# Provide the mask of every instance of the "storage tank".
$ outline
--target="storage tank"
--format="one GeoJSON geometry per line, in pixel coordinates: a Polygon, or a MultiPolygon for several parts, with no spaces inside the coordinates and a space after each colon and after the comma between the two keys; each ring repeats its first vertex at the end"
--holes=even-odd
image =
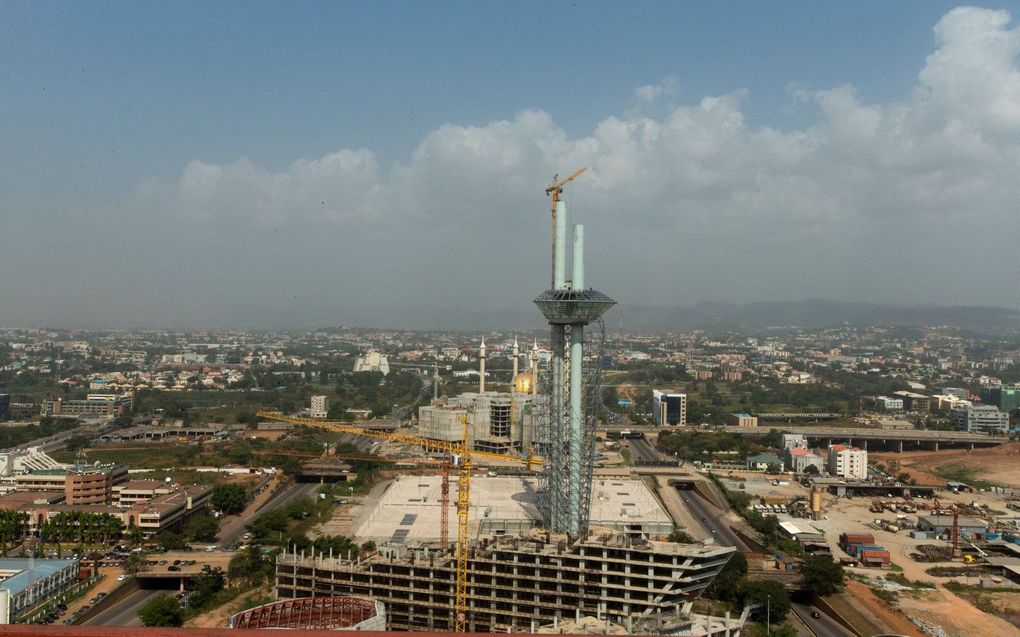
{"type": "Polygon", "coordinates": [[[813,519],[817,520],[821,518],[822,504],[822,498],[823,490],[817,486],[813,486],[810,496],[810,508],[813,519]]]}

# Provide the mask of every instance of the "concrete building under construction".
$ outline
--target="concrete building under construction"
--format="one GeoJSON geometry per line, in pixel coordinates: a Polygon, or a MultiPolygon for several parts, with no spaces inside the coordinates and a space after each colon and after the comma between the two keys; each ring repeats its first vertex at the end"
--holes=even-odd
{"type": "MultiPolygon", "coordinates": [[[[572,542],[538,529],[525,536],[496,536],[482,539],[471,549],[468,561],[468,631],[477,632],[532,631],[537,626],[580,616],[594,617],[629,628],[660,615],[671,615],[710,584],[736,549],[732,547],[634,540],[623,534],[594,528],[588,540],[572,542]]],[[[369,596],[385,604],[390,630],[453,630],[455,559],[451,551],[391,545],[364,559],[318,554],[281,554],[277,559],[277,594],[280,599],[345,595],[369,596]]]]}
{"type": "Polygon", "coordinates": [[[277,595],[280,599],[354,595],[377,599],[385,605],[390,630],[499,632],[529,631],[565,620],[589,618],[623,627],[628,632],[646,632],[659,625],[670,635],[731,635],[731,622],[694,621],[689,605],[716,577],[736,548],[658,541],[672,529],[672,521],[641,481],[594,480],[596,420],[600,398],[604,329],[600,316],[616,302],[585,284],[583,226],[574,225],[568,238],[567,209],[558,195],[581,170],[546,190],[552,197],[553,231],[551,286],[534,300],[550,325],[551,357],[546,370],[540,370],[534,356],[527,374],[517,374],[518,351],[515,342],[513,390],[505,394],[485,391],[485,343],[479,351],[479,391],[421,408],[419,426],[424,438],[448,445],[460,444],[457,504],[458,540],[451,547],[434,539],[440,501],[449,502],[433,481],[407,475],[370,513],[355,539],[375,541],[379,549],[367,556],[291,553],[277,557],[277,595]],[[472,454],[484,451],[521,456],[534,452],[541,457],[541,473],[528,479],[471,476],[472,454]]]}

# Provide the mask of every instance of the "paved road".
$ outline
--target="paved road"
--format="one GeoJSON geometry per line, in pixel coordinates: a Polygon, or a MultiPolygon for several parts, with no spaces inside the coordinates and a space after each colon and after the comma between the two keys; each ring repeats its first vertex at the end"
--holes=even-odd
{"type": "Polygon", "coordinates": [[[808,604],[793,602],[791,605],[792,611],[819,637],[853,637],[853,633],[848,631],[815,607],[808,604]],[[813,618],[811,612],[818,612],[821,618],[813,618]]]}
{"type": "Polygon", "coordinates": [[[629,439],[628,441],[630,448],[633,453],[632,460],[641,460],[659,462],[666,459],[646,440],[642,439],[629,439]]]}
{"type": "Polygon", "coordinates": [[[709,537],[713,538],[719,546],[735,546],[741,551],[747,551],[748,548],[729,527],[725,512],[720,510],[697,494],[692,490],[686,490],[675,487],[680,495],[684,500],[684,504],[698,523],[706,529],[709,537]]]}
{"type": "Polygon", "coordinates": [[[93,626],[143,626],[137,615],[138,610],[150,599],[159,595],[168,594],[173,595],[174,591],[170,590],[150,589],[140,589],[83,624],[93,626]]]}

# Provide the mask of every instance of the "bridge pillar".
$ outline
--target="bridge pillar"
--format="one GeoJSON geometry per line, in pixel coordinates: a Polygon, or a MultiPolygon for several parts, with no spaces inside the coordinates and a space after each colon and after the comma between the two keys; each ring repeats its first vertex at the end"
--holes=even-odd
{"type": "Polygon", "coordinates": [[[937,452],[939,451],[939,443],[937,440],[933,442],[933,450],[937,452]]]}
{"type": "Polygon", "coordinates": [[[861,448],[866,451],[868,448],[868,438],[867,440],[866,438],[862,440],[861,448]]]}
{"type": "Polygon", "coordinates": [[[903,451],[903,444],[904,446],[903,440],[900,440],[898,443],[898,452],[902,453],[903,451]]]}
{"type": "Polygon", "coordinates": [[[970,443],[969,444],[969,450],[972,451],[975,449],[975,444],[976,443],[972,442],[970,443]]]}
{"type": "Polygon", "coordinates": [[[179,586],[179,592],[184,592],[185,590],[185,579],[186,578],[182,577],[178,579],[180,583],[179,586]]]}

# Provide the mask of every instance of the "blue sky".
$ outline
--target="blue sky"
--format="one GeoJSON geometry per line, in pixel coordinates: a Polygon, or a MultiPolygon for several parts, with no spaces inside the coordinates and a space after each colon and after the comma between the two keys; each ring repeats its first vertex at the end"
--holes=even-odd
{"type": "MultiPolygon", "coordinates": [[[[786,134],[811,133],[820,123],[819,100],[791,92],[792,85],[812,94],[851,84],[861,104],[888,107],[914,99],[920,72],[937,46],[933,28],[955,5],[942,2],[624,3],[450,2],[22,3],[0,4],[0,214],[23,232],[45,232],[39,219],[65,220],[72,210],[116,210],[142,184],[177,185],[191,162],[225,167],[246,157],[259,173],[281,176],[296,162],[321,158],[343,149],[368,149],[378,165],[380,187],[394,191],[395,167],[410,167],[413,154],[446,125],[484,130],[530,109],[548,114],[556,133],[574,141],[590,138],[608,119],[665,122],[679,108],[697,106],[703,98],[738,94],[736,108],[749,134],[766,127],[786,134]],[[662,84],[654,100],[637,100],[635,88],[662,84]]],[[[798,287],[777,287],[763,296],[799,299],[808,294],[885,301],[904,296],[818,281],[798,287]]],[[[912,295],[908,301],[969,302],[1016,305],[1015,299],[996,302],[991,292],[967,293],[962,278],[951,293],[912,295]]],[[[757,300],[737,285],[731,299],[716,291],[726,286],[725,272],[715,286],[680,292],[672,301],[757,300]]],[[[94,258],[68,259],[68,268],[95,267],[94,258]]],[[[656,303],[655,293],[633,293],[632,302],[656,303]]],[[[1016,3],[984,3],[981,7],[1014,9],[1016,3]]],[[[441,208],[450,202],[422,202],[419,192],[412,201],[441,208]]],[[[600,205],[594,194],[580,194],[594,209],[600,205]]],[[[922,279],[914,277],[904,288],[916,288],[922,279]]],[[[56,305],[38,313],[60,315],[56,305]]],[[[811,177],[820,192],[830,188],[811,177]]]]}

